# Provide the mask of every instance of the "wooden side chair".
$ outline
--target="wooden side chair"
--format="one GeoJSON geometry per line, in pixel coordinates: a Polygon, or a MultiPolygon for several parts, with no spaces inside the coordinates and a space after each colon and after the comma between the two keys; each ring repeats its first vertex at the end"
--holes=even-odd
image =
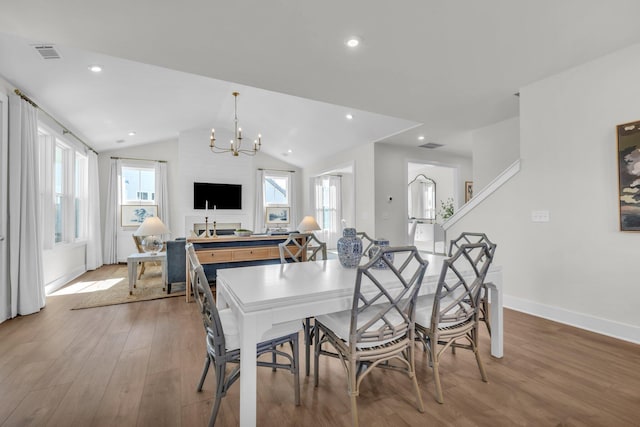
{"type": "Polygon", "coordinates": [[[422,259],[415,247],[386,247],[378,252],[367,264],[358,267],[357,272],[352,309],[316,317],[315,354],[315,386],[318,386],[319,370],[319,355],[338,357],[341,361],[346,372],[351,403],[352,423],[354,427],[358,425],[357,397],[362,380],[376,367],[385,367],[405,372],[411,380],[418,410],[424,413],[424,407],[415,373],[414,350],[415,330],[414,326],[417,296],[427,267],[428,262],[422,259]],[[374,268],[380,262],[385,263],[386,269],[374,268]],[[393,262],[386,256],[389,252],[393,254],[393,262]],[[330,344],[329,349],[323,348],[330,344]]]}
{"type": "MultiPolygon", "coordinates": [[[[490,241],[486,234],[474,232],[462,232],[458,237],[450,242],[448,255],[451,257],[463,244],[484,243],[487,245],[492,257],[494,256],[497,245],[490,241]]],[[[488,331],[491,337],[491,330],[488,295],[488,286],[493,286],[493,283],[483,283],[482,288],[482,292],[479,309],[480,320],[484,322],[488,331]]]]}
{"type": "MultiPolygon", "coordinates": [[[[326,243],[321,241],[312,233],[291,233],[285,241],[279,244],[280,259],[282,264],[294,262],[314,261],[327,259],[326,243]]],[[[314,332],[314,328],[311,324],[311,318],[306,318],[304,322],[305,356],[305,375],[310,376],[310,347],[314,332]]]]}
{"type": "MultiPolygon", "coordinates": [[[[144,237],[145,236],[140,236],[132,235],[134,242],[139,253],[143,253],[145,252],[142,246],[142,241],[144,237]]],[[[147,262],[139,262],[140,266],[138,276],[138,281],[144,273],[147,262]]]]}
{"type": "Polygon", "coordinates": [[[491,252],[485,243],[463,244],[454,255],[444,261],[435,294],[422,296],[418,300],[415,326],[418,337],[423,343],[425,348],[429,353],[429,360],[432,364],[437,401],[443,404],[443,396],[439,373],[440,359],[448,348],[461,348],[473,351],[479,368],[482,380],[488,382],[487,376],[478,351],[478,331],[479,319],[478,310],[483,282],[492,259],[491,252]]]}
{"type": "MultiPolygon", "coordinates": [[[[209,422],[209,427],[214,426],[221,400],[232,385],[240,376],[240,338],[233,314],[229,308],[218,311],[204,271],[190,242],[185,248],[189,262],[190,273],[193,280],[193,295],[202,318],[205,331],[207,352],[203,371],[197,386],[197,392],[201,391],[210,366],[214,366],[216,378],[215,400],[209,422]],[[227,364],[234,365],[233,369],[227,374],[227,364]]],[[[284,369],[290,371],[294,376],[294,390],[296,406],[300,405],[298,340],[298,333],[300,329],[300,320],[276,325],[264,334],[256,349],[258,357],[266,353],[270,353],[274,355],[271,361],[259,360],[256,365],[275,369],[284,369]],[[283,344],[289,344],[291,349],[291,355],[277,348],[283,344]],[[285,361],[278,362],[275,356],[281,356],[285,361]]]]}
{"type": "Polygon", "coordinates": [[[283,242],[279,244],[279,250],[281,263],[308,261],[315,261],[319,259],[326,260],[327,254],[326,243],[321,241],[312,233],[290,233],[287,239],[283,242]]]}

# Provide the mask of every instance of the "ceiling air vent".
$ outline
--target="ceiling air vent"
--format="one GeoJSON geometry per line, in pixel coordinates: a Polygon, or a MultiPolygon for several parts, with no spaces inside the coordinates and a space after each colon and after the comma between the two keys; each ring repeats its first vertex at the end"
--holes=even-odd
{"type": "Polygon", "coordinates": [[[433,142],[429,142],[421,145],[419,147],[423,148],[432,149],[438,148],[443,146],[443,144],[438,144],[433,142]]]}
{"type": "Polygon", "coordinates": [[[61,57],[59,53],[58,53],[53,45],[35,45],[34,48],[36,49],[43,59],[47,60],[52,59],[60,59],[61,57]]]}

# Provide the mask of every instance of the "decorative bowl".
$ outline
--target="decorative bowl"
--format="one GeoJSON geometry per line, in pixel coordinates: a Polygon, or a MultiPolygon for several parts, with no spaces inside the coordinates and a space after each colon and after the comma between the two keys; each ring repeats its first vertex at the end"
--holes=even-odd
{"type": "Polygon", "coordinates": [[[254,233],[253,232],[252,230],[240,229],[238,229],[234,231],[234,233],[236,236],[245,237],[250,236],[254,233]]]}

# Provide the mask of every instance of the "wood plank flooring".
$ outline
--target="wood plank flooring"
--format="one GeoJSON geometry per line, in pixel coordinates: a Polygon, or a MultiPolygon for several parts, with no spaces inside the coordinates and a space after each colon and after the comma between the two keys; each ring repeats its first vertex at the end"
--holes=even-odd
{"type": "MultiPolygon", "coordinates": [[[[206,426],[213,400],[213,372],[209,374],[202,394],[195,391],[204,360],[205,349],[202,325],[194,304],[186,304],[182,297],[82,310],[69,310],[84,296],[73,294],[48,298],[46,308],[37,314],[13,319],[0,324],[0,426],[206,426]]],[[[427,412],[421,414],[416,410],[409,380],[397,372],[379,370],[365,378],[358,401],[361,426],[640,426],[640,346],[628,343],[513,311],[505,310],[505,358],[496,360],[489,355],[489,336],[482,329],[481,350],[490,383],[482,383],[472,353],[463,351],[445,355],[441,370],[445,404],[435,402],[432,374],[425,354],[417,347],[417,374],[427,412]]],[[[350,410],[344,371],[337,360],[322,357],[320,385],[315,389],[312,377],[301,376],[301,406],[295,407],[291,373],[258,369],[258,426],[350,426],[350,410]]],[[[218,419],[219,426],[236,426],[239,422],[239,386],[237,382],[223,401],[218,419]]],[[[126,275],[126,267],[107,266],[80,277],[78,281],[99,280],[126,275]]]]}

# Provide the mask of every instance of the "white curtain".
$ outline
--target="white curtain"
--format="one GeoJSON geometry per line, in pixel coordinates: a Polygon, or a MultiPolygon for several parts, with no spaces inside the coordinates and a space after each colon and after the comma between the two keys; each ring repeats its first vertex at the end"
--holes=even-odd
{"type": "Polygon", "coordinates": [[[255,192],[256,196],[255,203],[254,226],[254,230],[257,234],[265,231],[265,217],[264,194],[264,182],[265,170],[256,170],[256,179],[255,192]]]}
{"type": "Polygon", "coordinates": [[[39,142],[40,148],[39,152],[40,172],[39,180],[40,184],[41,204],[41,227],[44,251],[45,250],[54,248],[55,234],[54,223],[51,219],[56,217],[54,184],[55,182],[54,169],[53,171],[55,144],[54,137],[50,135],[39,135],[39,142]]]}
{"type": "Polygon", "coordinates": [[[289,185],[289,193],[290,215],[290,229],[295,230],[299,223],[298,212],[297,187],[294,182],[294,172],[287,172],[288,179],[289,185]]]}
{"type": "Polygon", "coordinates": [[[101,218],[100,217],[100,194],[99,183],[98,160],[97,154],[93,151],[89,151],[88,156],[88,189],[87,212],[88,216],[87,229],[86,266],[87,270],[94,270],[103,265],[101,232],[100,227],[101,218]]]}
{"type": "MultiPolygon", "coordinates": [[[[167,162],[157,162],[155,168],[155,200],[158,205],[158,216],[166,226],[170,229],[170,209],[167,179],[167,162]]],[[[163,235],[162,240],[167,240],[171,237],[168,235],[163,235]]]]}
{"type": "Polygon", "coordinates": [[[110,165],[109,180],[107,193],[106,208],[105,230],[104,234],[105,238],[104,245],[104,263],[109,264],[113,264],[117,263],[117,221],[118,217],[117,213],[119,199],[118,176],[120,169],[120,159],[110,159],[110,165]]]}
{"type": "Polygon", "coordinates": [[[9,219],[8,228],[9,252],[9,312],[2,315],[3,319],[38,312],[45,304],[45,297],[42,252],[42,230],[39,179],[39,160],[37,121],[37,112],[35,108],[13,94],[10,98],[9,147],[9,219]]]}
{"type": "Polygon", "coordinates": [[[342,212],[341,203],[341,176],[328,175],[315,177],[315,204],[316,220],[322,229],[320,233],[328,248],[336,248],[337,244],[337,240],[341,237],[342,212]]]}

